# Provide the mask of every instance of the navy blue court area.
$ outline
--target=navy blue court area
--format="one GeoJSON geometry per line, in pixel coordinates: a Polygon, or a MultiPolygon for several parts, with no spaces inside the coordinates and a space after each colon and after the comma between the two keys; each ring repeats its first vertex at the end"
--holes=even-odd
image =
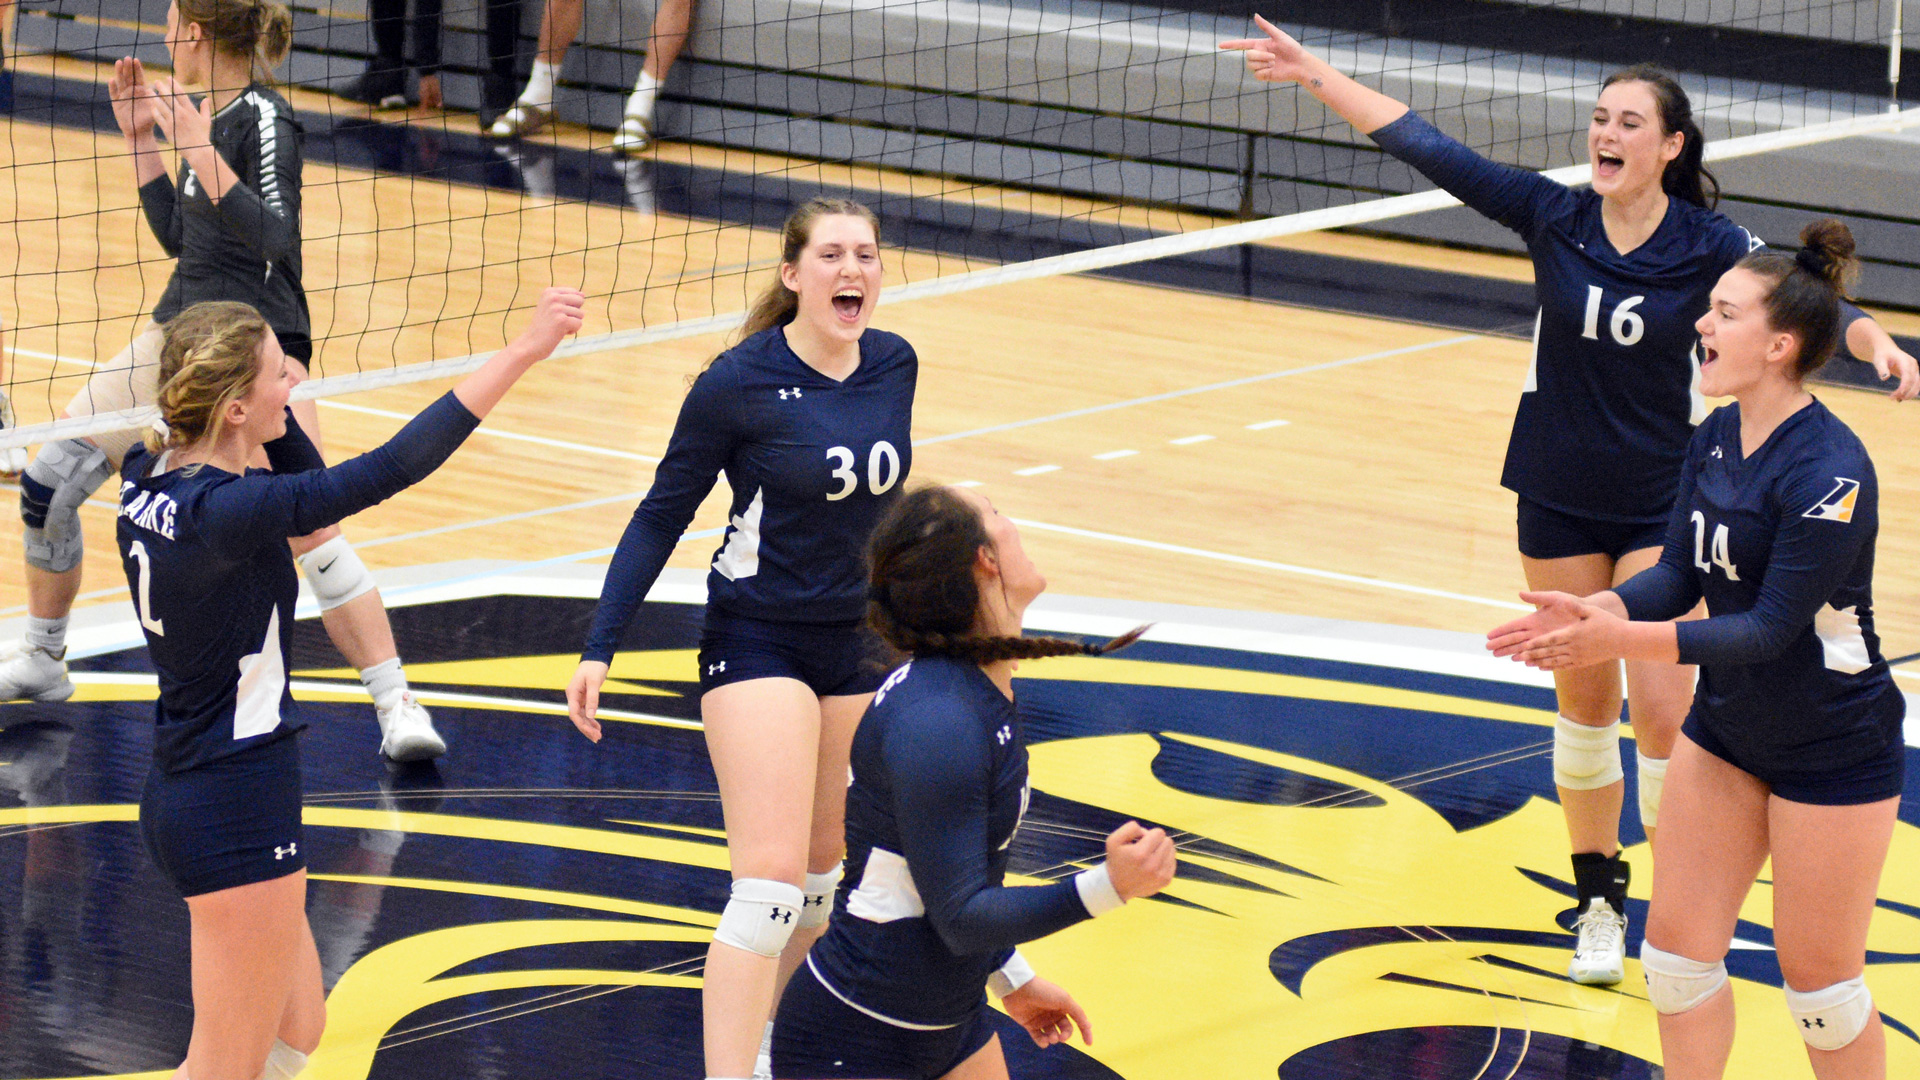
{"type": "MultiPolygon", "coordinates": [[[[1014,870],[1031,882],[1059,878],[1099,860],[1104,833],[1130,817],[1175,831],[1183,864],[1167,893],[1028,947],[1035,968],[1074,993],[1094,1019],[1095,1045],[1039,1049],[1001,1018],[1014,1076],[1041,1078],[1647,1078],[1659,1054],[1636,963],[1619,988],[1578,987],[1564,978],[1572,887],[1549,769],[1551,693],[1436,654],[1391,666],[1352,662],[1352,650],[1234,646],[1239,631],[1194,620],[1112,658],[1063,658],[1024,665],[1017,690],[1032,742],[1033,805],[1015,842],[1014,870]]],[[[559,700],[593,607],[590,588],[536,596],[522,590],[395,606],[392,620],[414,682],[453,746],[438,766],[391,768],[379,758],[371,708],[312,619],[296,627],[295,690],[313,720],[302,740],[310,916],[330,993],[330,1027],[307,1076],[324,1078],[700,1077],[700,966],[728,884],[722,816],[697,720],[697,605],[650,602],[626,640],[604,698],[609,735],[596,747],[573,732],[559,700]]],[[[77,661],[72,702],[0,706],[0,1078],[166,1075],[182,1060],[191,1024],[186,908],[148,860],[133,816],[149,762],[153,681],[141,647],[77,661]]],[[[1867,977],[1890,1025],[1890,1076],[1920,1068],[1920,807],[1910,789],[1872,940],[1867,977]]],[[[1805,1069],[1799,1039],[1785,1022],[1762,884],[1730,960],[1743,1017],[1741,1061],[1805,1069]]],[[[1635,875],[1630,950],[1637,949],[1651,862],[1635,825],[1627,824],[1635,875]]],[[[1068,620],[1048,629],[1100,632],[1068,620]]]]}

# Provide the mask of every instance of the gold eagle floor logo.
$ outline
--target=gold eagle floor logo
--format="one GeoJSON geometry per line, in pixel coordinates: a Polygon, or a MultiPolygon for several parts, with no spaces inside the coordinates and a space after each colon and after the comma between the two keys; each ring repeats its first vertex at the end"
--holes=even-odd
{"type": "MultiPolygon", "coordinates": [[[[1025,665],[1017,689],[1030,740],[1033,805],[1015,842],[1014,869],[1028,882],[1066,876],[1100,858],[1103,834],[1126,817],[1166,826],[1181,843],[1181,874],[1163,897],[1026,947],[1036,968],[1075,993],[1094,1018],[1095,1045],[1039,1052],[1021,1036],[1005,1038],[1015,1076],[1057,1078],[1639,1078],[1657,1075],[1657,1035],[1636,962],[1619,988],[1578,987],[1565,978],[1570,900],[1564,830],[1549,777],[1551,694],[1543,689],[1408,663],[1398,644],[1368,650],[1360,627],[1343,650],[1290,649],[1194,611],[1189,629],[1106,658],[1063,658],[1025,665]]],[[[393,609],[413,684],[453,743],[439,768],[391,771],[378,761],[370,707],[311,619],[296,627],[295,692],[312,725],[303,738],[311,918],[330,989],[328,1032],[306,1075],[321,1080],[403,1077],[698,1077],[700,963],[727,889],[725,834],[697,720],[697,605],[650,601],[606,684],[611,735],[596,748],[572,732],[559,699],[592,608],[592,588],[538,590],[495,583],[393,609]]],[[[75,663],[78,694],[67,704],[0,707],[0,1077],[167,1076],[182,1056],[190,1023],[186,908],[152,869],[134,824],[150,751],[154,683],[142,649],[129,643],[75,663]]],[[[1867,978],[1889,1022],[1890,1075],[1920,1075],[1920,815],[1909,805],[1898,829],[1872,933],[1867,978]]],[[[1730,962],[1743,1025],[1730,1075],[1811,1076],[1781,1003],[1765,880],[1752,894],[1730,962]]],[[[1637,949],[1651,862],[1635,832],[1631,951],[1637,949]]],[[[1048,629],[1127,624],[1121,609],[1048,629]]]]}

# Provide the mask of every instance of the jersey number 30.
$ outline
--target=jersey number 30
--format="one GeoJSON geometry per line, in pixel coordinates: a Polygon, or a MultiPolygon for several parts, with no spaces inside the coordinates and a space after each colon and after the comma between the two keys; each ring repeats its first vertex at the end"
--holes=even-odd
{"type": "MultiPolygon", "coordinates": [[[[1609,329],[1614,340],[1621,346],[1632,346],[1642,339],[1645,327],[1642,318],[1632,310],[1646,299],[1644,295],[1636,295],[1623,300],[1615,307],[1609,322],[1609,329]]],[[[1590,285],[1582,335],[1586,339],[1599,340],[1599,321],[1603,297],[1602,289],[1596,285],[1590,285]]]]}
{"type": "Polygon", "coordinates": [[[1707,521],[1703,512],[1696,510],[1691,515],[1695,533],[1695,551],[1694,562],[1697,568],[1710,574],[1715,566],[1723,569],[1729,581],[1740,581],[1735,565],[1731,560],[1728,527],[1724,524],[1718,524],[1713,531],[1710,553],[1707,542],[1707,521]]]}
{"type": "MultiPolygon", "coordinates": [[[[872,494],[879,495],[889,490],[898,482],[901,472],[900,454],[890,442],[883,440],[873,445],[868,456],[867,469],[868,486],[872,494]]],[[[845,446],[835,446],[825,451],[829,461],[836,463],[831,473],[832,478],[840,482],[839,490],[827,492],[827,501],[837,501],[850,495],[859,487],[859,478],[853,470],[857,455],[845,446]]]]}

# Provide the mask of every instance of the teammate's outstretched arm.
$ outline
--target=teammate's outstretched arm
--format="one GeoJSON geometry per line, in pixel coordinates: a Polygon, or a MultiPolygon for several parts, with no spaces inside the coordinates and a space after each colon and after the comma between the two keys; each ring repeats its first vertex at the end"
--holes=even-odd
{"type": "Polygon", "coordinates": [[[511,342],[488,359],[483,366],[454,387],[453,393],[476,418],[483,419],[520,377],[535,364],[549,356],[564,338],[577,332],[582,324],[585,295],[576,289],[555,287],[544,291],[537,305],[532,324],[511,342]]]}
{"type": "Polygon", "coordinates": [[[1301,46],[1295,39],[1259,15],[1254,19],[1268,37],[1233,40],[1220,43],[1220,49],[1245,51],[1249,71],[1262,82],[1298,82],[1326,106],[1355,127],[1361,134],[1370,134],[1408,113],[1408,105],[1360,84],[1301,46]]]}

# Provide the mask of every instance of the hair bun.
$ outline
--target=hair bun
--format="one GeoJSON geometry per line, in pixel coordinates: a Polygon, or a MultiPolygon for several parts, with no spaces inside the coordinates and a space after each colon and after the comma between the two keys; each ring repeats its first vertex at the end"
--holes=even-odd
{"type": "Polygon", "coordinates": [[[1829,218],[1815,221],[1806,226],[1800,233],[1801,248],[1794,256],[1797,265],[1831,285],[1842,294],[1847,293],[1858,270],[1855,240],[1848,226],[1837,220],[1829,218]]]}

